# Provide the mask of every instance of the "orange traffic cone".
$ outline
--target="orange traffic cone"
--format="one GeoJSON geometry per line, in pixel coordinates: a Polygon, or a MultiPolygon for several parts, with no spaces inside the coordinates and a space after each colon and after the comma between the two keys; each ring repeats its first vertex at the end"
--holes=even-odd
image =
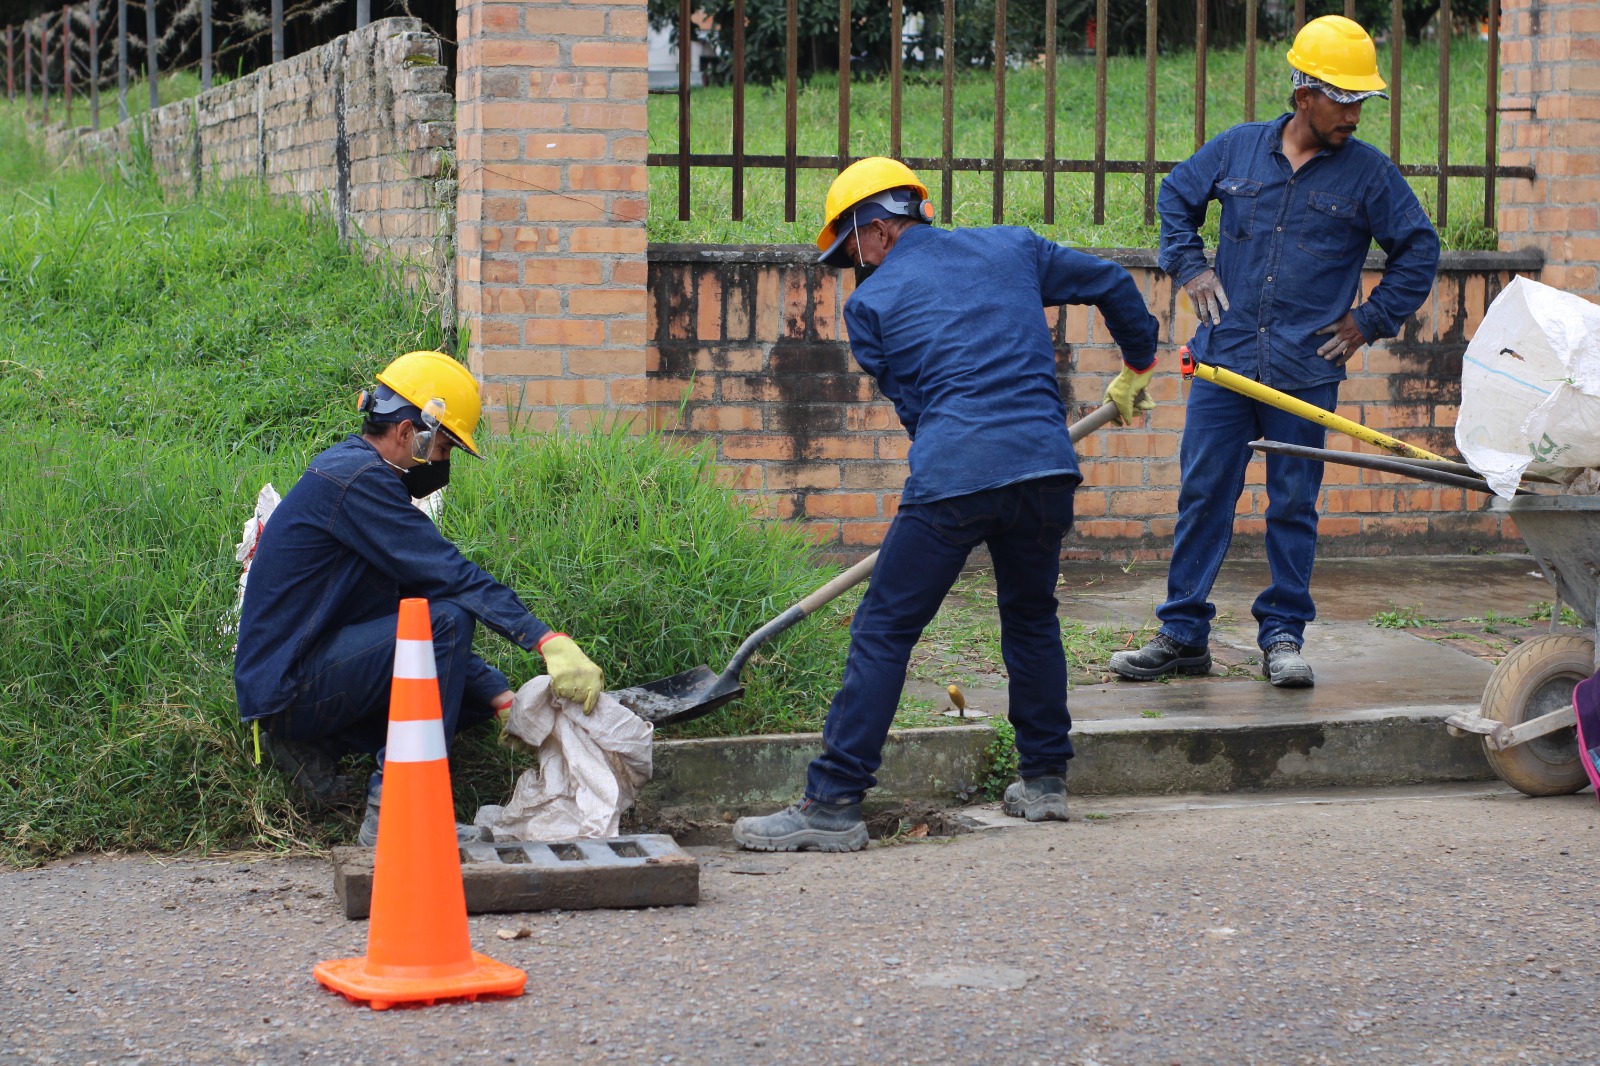
{"type": "Polygon", "coordinates": [[[401,1002],[429,1005],[443,999],[475,999],[481,995],[522,995],[527,973],[474,952],[470,942],[427,600],[415,598],[401,601],[387,741],[382,809],[376,846],[367,956],[319,962],[313,976],[324,986],[379,1011],[401,1002]]]}

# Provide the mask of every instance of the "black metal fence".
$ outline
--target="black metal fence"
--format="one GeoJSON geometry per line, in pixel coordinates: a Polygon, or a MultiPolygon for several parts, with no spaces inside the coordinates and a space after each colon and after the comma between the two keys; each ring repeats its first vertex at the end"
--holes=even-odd
{"type": "MultiPolygon", "coordinates": [[[[1158,178],[1178,163],[1156,157],[1156,93],[1158,0],[1146,0],[1144,147],[1142,158],[1109,158],[1106,146],[1108,34],[1098,33],[1094,42],[1095,84],[1094,152],[1089,158],[1060,158],[1056,152],[1057,0],[1045,0],[1043,151],[1038,158],[1011,158],[1006,155],[1007,0],[994,0],[993,55],[993,154],[977,157],[953,154],[954,101],[956,77],[955,0],[943,0],[942,153],[929,157],[902,157],[903,48],[890,48],[887,73],[890,108],[888,153],[920,171],[940,174],[943,222],[951,222],[953,173],[966,171],[992,174],[993,221],[1002,222],[1007,174],[1041,173],[1043,189],[1042,218],[1047,225],[1055,220],[1056,174],[1092,174],[1094,225],[1105,224],[1107,174],[1143,175],[1144,223],[1153,225],[1158,178]]],[[[724,168],[732,173],[731,219],[743,221],[746,169],[775,169],[783,172],[785,221],[796,221],[796,173],[803,169],[838,171],[851,163],[850,124],[852,0],[839,0],[838,149],[832,155],[802,155],[797,152],[798,0],[787,0],[784,154],[754,154],[746,151],[746,0],[734,0],[731,25],[732,152],[694,152],[691,141],[692,0],[680,0],[676,26],[678,42],[678,141],[676,151],[649,153],[648,164],[677,170],[678,218],[690,220],[690,172],[696,168],[724,168]]],[[[1448,224],[1448,185],[1452,178],[1481,180],[1484,186],[1482,218],[1485,229],[1496,228],[1495,178],[1534,178],[1533,168],[1497,164],[1499,0],[1488,0],[1484,154],[1481,161],[1452,161],[1449,154],[1451,0],[1441,0],[1436,23],[1447,31],[1439,34],[1439,128],[1436,159],[1407,161],[1401,158],[1402,94],[1390,95],[1390,155],[1404,176],[1438,182],[1434,222],[1442,231],[1448,224]]],[[[1195,0],[1194,147],[1207,140],[1207,54],[1208,0],[1195,0]]],[[[1255,83],[1260,0],[1245,0],[1245,121],[1256,119],[1255,83]]],[[[1391,0],[1389,84],[1401,86],[1406,29],[1402,0],[1391,0]]],[[[891,39],[906,39],[902,0],[890,0],[891,39]]],[[[1305,0],[1295,0],[1292,33],[1306,21],[1305,0]]],[[[1108,25],[1108,0],[1096,0],[1095,17],[1100,28],[1108,25]]],[[[1355,18],[1355,0],[1345,0],[1345,16],[1355,18]]]]}

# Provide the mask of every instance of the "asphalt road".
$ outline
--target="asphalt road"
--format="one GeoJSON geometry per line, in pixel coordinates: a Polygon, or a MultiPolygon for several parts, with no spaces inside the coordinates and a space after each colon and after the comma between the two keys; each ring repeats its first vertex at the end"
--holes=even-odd
{"type": "Polygon", "coordinates": [[[310,977],[317,960],[362,953],[366,926],[340,917],[326,863],[315,859],[78,858],[43,869],[0,872],[0,1063],[766,1063],[1575,1063],[1600,1061],[1600,965],[1594,892],[1600,812],[1592,795],[1532,801],[1486,785],[1459,789],[1219,798],[1223,806],[1188,810],[1170,800],[1075,800],[1076,821],[871,848],[861,855],[754,855],[703,847],[702,904],[693,908],[481,916],[470,920],[477,949],[529,971],[528,993],[520,999],[373,1013],[322,990],[310,977]],[[496,934],[525,924],[532,935],[511,941],[496,934]]]}

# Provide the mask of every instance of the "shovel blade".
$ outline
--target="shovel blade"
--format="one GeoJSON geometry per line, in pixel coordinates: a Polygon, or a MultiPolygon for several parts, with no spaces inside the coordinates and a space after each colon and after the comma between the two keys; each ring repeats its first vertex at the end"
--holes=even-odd
{"type": "Polygon", "coordinates": [[[743,694],[744,690],[736,678],[727,678],[702,665],[687,671],[641,685],[610,692],[612,696],[642,718],[656,725],[664,725],[693,720],[713,712],[743,694]]]}

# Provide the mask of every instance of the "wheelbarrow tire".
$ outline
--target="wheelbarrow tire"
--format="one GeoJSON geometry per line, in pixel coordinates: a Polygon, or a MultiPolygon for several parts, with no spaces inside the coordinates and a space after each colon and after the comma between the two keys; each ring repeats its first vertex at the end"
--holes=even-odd
{"type": "MultiPolygon", "coordinates": [[[[1541,635],[1517,647],[1496,666],[1482,696],[1481,716],[1513,726],[1570,705],[1572,688],[1594,672],[1594,642],[1587,637],[1559,634],[1541,635]]],[[[1529,796],[1564,795],[1579,791],[1589,783],[1580,761],[1574,729],[1564,729],[1504,750],[1491,749],[1485,737],[1484,752],[1488,762],[1503,782],[1529,796]]]]}

